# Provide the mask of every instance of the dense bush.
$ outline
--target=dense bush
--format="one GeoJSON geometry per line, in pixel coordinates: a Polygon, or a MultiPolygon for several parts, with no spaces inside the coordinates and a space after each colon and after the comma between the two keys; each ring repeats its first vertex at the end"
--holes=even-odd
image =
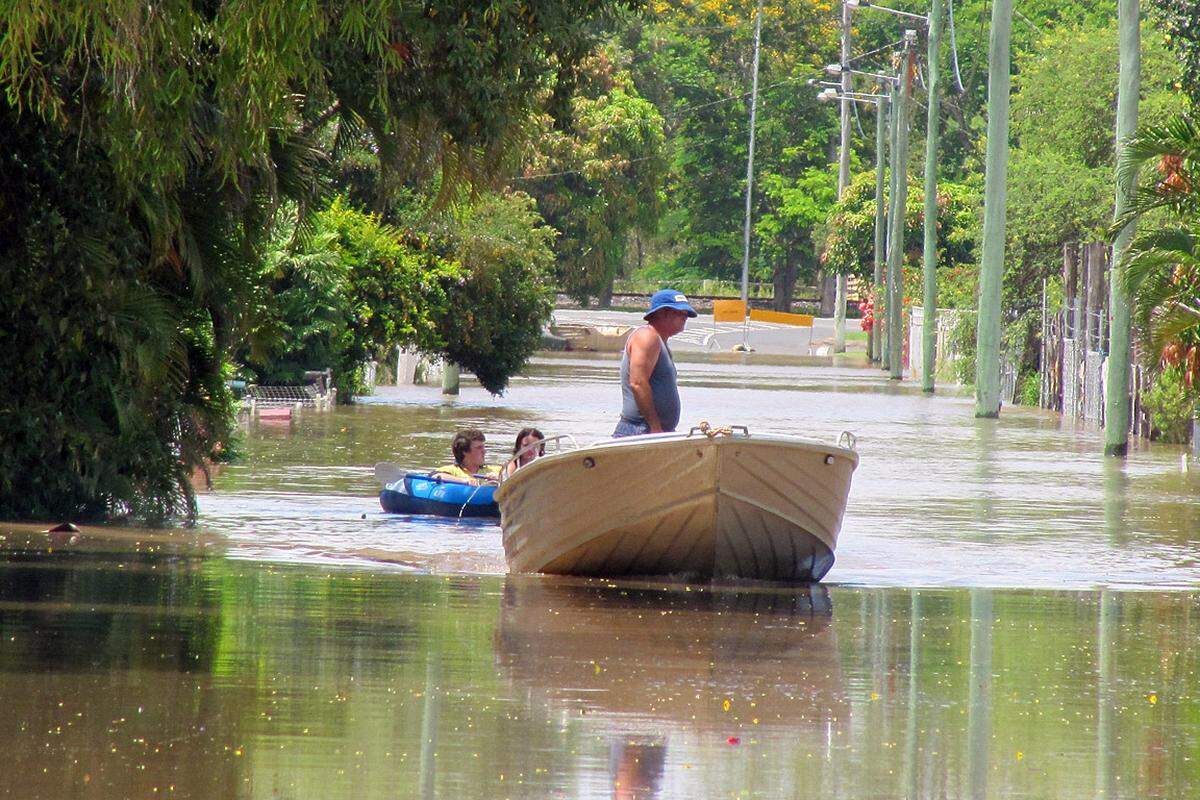
{"type": "MultiPolygon", "coordinates": [[[[875,176],[873,171],[854,176],[841,201],[833,206],[827,221],[821,256],[822,265],[831,271],[856,276],[869,283],[874,278],[875,176]]],[[[955,287],[964,280],[959,274],[966,272],[971,280],[977,272],[975,248],[981,199],[977,190],[960,184],[942,182],[938,188],[938,275],[955,274],[955,287]]],[[[910,175],[905,200],[904,265],[912,268],[914,297],[920,297],[924,215],[924,189],[916,177],[910,175]]],[[[944,306],[949,298],[959,303],[962,298],[955,292],[940,295],[944,306]]]]}
{"type": "Polygon", "coordinates": [[[435,327],[440,342],[436,352],[472,372],[489,392],[499,393],[539,346],[542,330],[551,313],[553,296],[551,282],[554,266],[552,244],[556,231],[543,224],[530,198],[522,193],[489,196],[467,211],[443,236],[442,243],[465,270],[460,278],[446,285],[446,306],[435,327]]]}
{"type": "Polygon", "coordinates": [[[255,380],[262,383],[298,383],[306,370],[331,368],[341,401],[346,402],[369,389],[361,382],[364,363],[398,345],[415,346],[432,352],[441,344],[434,326],[447,309],[447,288],[464,274],[458,265],[425,249],[398,230],[337,200],[327,209],[315,215],[311,234],[293,240],[289,230],[278,234],[264,261],[255,326],[238,355],[255,380]]]}
{"type": "Polygon", "coordinates": [[[1168,443],[1184,443],[1190,440],[1191,421],[1196,408],[1197,399],[1196,392],[1185,383],[1182,369],[1178,367],[1167,367],[1156,375],[1150,387],[1143,395],[1143,403],[1151,418],[1152,436],[1168,443]]]}
{"type": "Polygon", "coordinates": [[[111,515],[157,519],[194,514],[194,499],[188,476],[221,446],[232,420],[232,400],[225,387],[223,361],[216,341],[218,320],[172,262],[154,262],[145,226],[124,206],[104,155],[76,140],[52,134],[31,117],[19,118],[0,104],[0,128],[6,131],[0,162],[0,370],[0,517],[95,518],[111,515]]]}

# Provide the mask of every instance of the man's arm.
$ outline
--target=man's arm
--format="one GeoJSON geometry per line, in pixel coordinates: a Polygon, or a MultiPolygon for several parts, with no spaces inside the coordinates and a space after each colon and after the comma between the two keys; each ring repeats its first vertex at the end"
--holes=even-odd
{"type": "Polygon", "coordinates": [[[651,433],[663,433],[663,427],[655,406],[649,380],[659,358],[661,347],[661,338],[652,328],[644,327],[634,332],[629,343],[629,384],[640,413],[647,423],[651,433]]]}

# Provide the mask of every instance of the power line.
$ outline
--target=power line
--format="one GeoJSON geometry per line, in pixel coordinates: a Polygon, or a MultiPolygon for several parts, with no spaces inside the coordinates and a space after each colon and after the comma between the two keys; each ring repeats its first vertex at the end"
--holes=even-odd
{"type": "MultiPolygon", "coordinates": [[[[721,98],[703,103],[686,106],[664,115],[664,119],[681,117],[688,113],[708,107],[733,100],[743,99],[750,96],[752,92],[747,91],[742,93],[721,98]]],[[[803,80],[807,80],[809,76],[786,79],[759,89],[760,93],[803,80]]]]}

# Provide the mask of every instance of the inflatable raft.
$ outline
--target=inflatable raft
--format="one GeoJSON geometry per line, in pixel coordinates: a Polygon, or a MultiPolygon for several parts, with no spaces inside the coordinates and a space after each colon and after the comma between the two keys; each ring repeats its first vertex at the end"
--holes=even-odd
{"type": "Polygon", "coordinates": [[[394,513],[433,515],[458,518],[469,517],[499,519],[499,509],[494,497],[496,487],[492,485],[475,486],[443,480],[420,473],[409,473],[386,485],[380,493],[380,502],[384,511],[394,513]]]}

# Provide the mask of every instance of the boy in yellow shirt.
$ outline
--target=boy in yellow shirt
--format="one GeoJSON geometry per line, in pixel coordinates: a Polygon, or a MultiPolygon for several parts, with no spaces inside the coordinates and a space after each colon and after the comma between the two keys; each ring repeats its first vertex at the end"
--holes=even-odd
{"type": "Polygon", "coordinates": [[[452,442],[451,449],[455,460],[454,464],[441,466],[432,473],[433,477],[447,481],[463,483],[475,486],[494,483],[498,480],[499,468],[486,466],[485,436],[479,429],[468,429],[457,432],[452,442]]]}

